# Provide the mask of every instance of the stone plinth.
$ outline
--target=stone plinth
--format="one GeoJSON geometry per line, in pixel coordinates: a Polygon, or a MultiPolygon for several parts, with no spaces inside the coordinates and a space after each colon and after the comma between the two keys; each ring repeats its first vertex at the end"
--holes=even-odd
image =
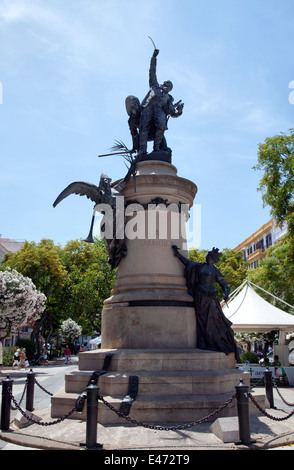
{"type": "MultiPolygon", "coordinates": [[[[126,206],[127,255],[119,264],[116,283],[110,298],[105,301],[102,314],[102,349],[79,354],[79,369],[66,375],[65,389],[53,396],[51,412],[53,418],[64,416],[74,405],[77,397],[85,390],[93,371],[102,371],[106,355],[113,355],[108,370],[99,377],[98,384],[101,394],[109,405],[119,410],[125,397],[129,394],[130,378],[135,376],[138,383],[138,394],[131,407],[130,416],[140,422],[160,424],[169,423],[189,423],[211,414],[229,400],[229,405],[216,416],[235,416],[237,412],[235,398],[230,402],[240,378],[245,375],[235,367],[234,353],[227,356],[223,353],[196,349],[196,318],[193,301],[187,291],[183,264],[175,257],[172,248],[173,243],[183,251],[187,248],[185,226],[186,210],[192,206],[197,190],[196,185],[188,180],[178,177],[176,168],[169,163],[154,161],[145,161],[138,164],[136,180],[132,178],[123,190],[126,206]]],[[[108,406],[99,400],[98,421],[103,424],[126,423],[108,406]]],[[[86,419],[86,406],[82,414],[74,413],[72,419],[86,419]]]]}
{"type": "MultiPolygon", "coordinates": [[[[163,350],[156,349],[124,350],[99,350],[80,353],[79,358],[79,370],[66,374],[65,389],[52,397],[51,418],[63,417],[74,405],[78,395],[84,391],[94,370],[102,370],[106,354],[112,353],[112,358],[107,373],[100,376],[98,382],[99,392],[110,405],[119,411],[124,398],[129,392],[129,378],[135,375],[138,379],[138,394],[130,409],[131,418],[144,423],[189,423],[205,417],[216,410],[231,398],[241,377],[249,385],[250,375],[236,369],[233,353],[227,356],[223,353],[193,349],[179,349],[163,350]]],[[[127,422],[99,400],[98,421],[103,424],[123,424],[127,422]]],[[[237,416],[236,400],[234,398],[224,410],[216,415],[212,420],[224,416],[237,416]]],[[[75,412],[70,418],[77,419],[86,419],[86,407],[85,405],[82,415],[75,412]]],[[[254,398],[264,407],[264,394],[254,398]]],[[[251,412],[256,413],[257,409],[253,406],[251,412]]]]}
{"type": "Polygon", "coordinates": [[[196,348],[196,321],[193,300],[188,294],[183,273],[184,268],[174,256],[171,246],[176,243],[182,250],[186,250],[186,241],[185,222],[188,210],[192,206],[197,190],[196,185],[188,180],[177,176],[177,169],[169,163],[153,161],[146,161],[138,164],[136,181],[132,178],[123,191],[127,204],[126,212],[127,256],[121,260],[112,297],[105,301],[102,316],[102,347],[106,349],[115,348],[131,349],[144,348],[196,348]]]}

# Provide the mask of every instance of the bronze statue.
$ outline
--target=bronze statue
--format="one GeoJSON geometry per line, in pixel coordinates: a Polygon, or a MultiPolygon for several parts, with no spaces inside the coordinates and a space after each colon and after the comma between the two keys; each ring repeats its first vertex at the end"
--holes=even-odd
{"type": "Polygon", "coordinates": [[[168,80],[163,82],[161,85],[158,83],[156,71],[157,65],[157,56],[159,53],[159,49],[154,49],[150,64],[149,77],[149,83],[150,89],[146,96],[141,103],[141,111],[139,128],[140,142],[140,154],[147,152],[148,133],[152,124],[155,126],[154,143],[154,151],[160,151],[164,133],[167,128],[168,117],[170,116],[175,118],[180,116],[182,114],[184,105],[181,100],[175,104],[173,104],[174,98],[168,93],[172,90],[173,86],[172,82],[168,80]]]}
{"type": "Polygon", "coordinates": [[[226,283],[222,274],[214,265],[219,259],[222,254],[215,248],[208,252],[205,263],[193,262],[183,256],[176,245],[172,245],[173,252],[185,266],[184,274],[186,279],[186,283],[189,294],[193,297],[196,316],[197,330],[197,348],[206,350],[219,351],[228,354],[234,351],[237,362],[239,362],[239,355],[232,328],[231,327],[232,323],[225,317],[220,304],[217,291],[214,286],[217,281],[224,293],[224,300],[227,301],[229,296],[230,288],[226,283]]]}
{"type": "Polygon", "coordinates": [[[130,150],[124,145],[119,148],[113,147],[112,150],[120,150],[107,154],[99,155],[99,157],[103,157],[115,155],[128,155],[137,154],[133,159],[136,163],[151,158],[157,160],[162,160],[171,163],[171,150],[167,145],[166,139],[164,134],[167,129],[167,124],[170,117],[176,118],[182,115],[184,104],[181,100],[174,104],[174,99],[169,93],[173,87],[172,82],[168,80],[159,85],[156,72],[157,66],[157,58],[159,51],[156,47],[152,39],[150,38],[154,46],[154,51],[151,58],[149,74],[149,91],[141,103],[137,97],[132,95],[127,96],[125,103],[127,113],[129,117],[128,122],[129,127],[132,138],[132,149],[130,150]],[[152,155],[147,153],[147,143],[153,141],[153,150],[152,155]]]}
{"type": "Polygon", "coordinates": [[[150,62],[149,79],[149,83],[150,89],[146,96],[143,100],[141,104],[138,98],[132,95],[127,96],[125,103],[127,112],[129,116],[128,122],[132,138],[133,144],[132,152],[138,152],[137,161],[141,160],[143,156],[147,155],[147,145],[148,141],[153,141],[153,151],[156,152],[162,151],[171,154],[171,150],[167,147],[167,143],[164,134],[167,129],[167,125],[169,117],[177,118],[182,115],[184,104],[181,100],[174,104],[174,99],[169,93],[173,87],[172,82],[168,80],[159,85],[156,72],[157,64],[157,57],[159,50],[155,48],[150,62]]]}
{"type": "Polygon", "coordinates": [[[109,262],[112,269],[116,268],[119,264],[122,258],[127,255],[127,250],[124,231],[125,221],[125,202],[118,204],[118,196],[122,197],[121,192],[132,174],[133,168],[131,166],[125,178],[114,186],[111,186],[111,179],[104,173],[101,174],[99,186],[85,182],[75,182],[70,184],[62,191],[53,204],[53,208],[64,199],[72,194],[85,195],[95,203],[89,235],[84,241],[94,243],[93,230],[95,215],[95,211],[101,212],[104,216],[101,225],[101,232],[106,243],[109,257],[109,262]],[[106,205],[110,210],[104,210],[106,205]]]}

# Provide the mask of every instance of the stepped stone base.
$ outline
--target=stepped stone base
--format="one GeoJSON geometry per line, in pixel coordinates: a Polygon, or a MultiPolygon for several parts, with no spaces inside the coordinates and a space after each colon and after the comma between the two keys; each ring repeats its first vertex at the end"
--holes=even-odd
{"type": "MultiPolygon", "coordinates": [[[[85,389],[94,370],[102,370],[106,354],[112,353],[112,359],[106,374],[100,376],[98,382],[99,392],[108,403],[119,410],[123,399],[128,394],[129,382],[129,376],[138,376],[138,394],[130,409],[130,417],[140,422],[157,424],[170,423],[189,423],[205,417],[217,409],[235,393],[235,387],[241,378],[249,385],[250,378],[248,373],[244,373],[236,369],[234,355],[196,349],[180,350],[104,350],[99,350],[79,353],[79,369],[66,375],[65,380],[65,388],[53,396],[51,400],[51,418],[61,417],[74,407],[77,398],[85,389]]],[[[101,424],[122,424],[126,420],[120,417],[99,399],[98,420],[101,424]]],[[[213,419],[223,416],[236,416],[238,411],[235,398],[224,410],[216,415],[213,419]]],[[[73,413],[70,418],[86,420],[86,402],[82,413],[73,413]]],[[[259,397],[255,395],[255,399],[264,402],[264,396],[259,397]]],[[[254,406],[252,411],[257,412],[254,406]]]]}

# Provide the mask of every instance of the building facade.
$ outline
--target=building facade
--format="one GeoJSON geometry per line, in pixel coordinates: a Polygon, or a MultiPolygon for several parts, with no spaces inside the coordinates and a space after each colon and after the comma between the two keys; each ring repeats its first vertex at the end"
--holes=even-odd
{"type": "Polygon", "coordinates": [[[275,223],[274,218],[269,221],[261,227],[255,232],[247,238],[234,249],[236,251],[240,251],[244,260],[249,263],[249,268],[254,269],[258,267],[261,259],[262,259],[266,256],[266,252],[268,248],[278,242],[281,237],[287,233],[287,226],[285,223],[282,228],[278,227],[275,223]]]}
{"type": "Polygon", "coordinates": [[[6,253],[14,253],[21,249],[25,242],[26,241],[20,241],[8,238],[2,238],[2,236],[0,233],[0,263],[6,253]]]}

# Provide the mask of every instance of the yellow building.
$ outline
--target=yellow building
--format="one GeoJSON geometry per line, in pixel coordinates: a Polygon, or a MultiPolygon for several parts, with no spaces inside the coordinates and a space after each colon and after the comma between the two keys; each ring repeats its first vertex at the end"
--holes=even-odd
{"type": "Polygon", "coordinates": [[[278,242],[281,237],[287,232],[287,226],[286,224],[281,228],[275,225],[274,218],[269,221],[261,227],[255,232],[247,238],[234,249],[236,251],[241,251],[243,259],[248,262],[251,269],[257,268],[261,259],[265,258],[267,249],[272,245],[278,242]]]}

